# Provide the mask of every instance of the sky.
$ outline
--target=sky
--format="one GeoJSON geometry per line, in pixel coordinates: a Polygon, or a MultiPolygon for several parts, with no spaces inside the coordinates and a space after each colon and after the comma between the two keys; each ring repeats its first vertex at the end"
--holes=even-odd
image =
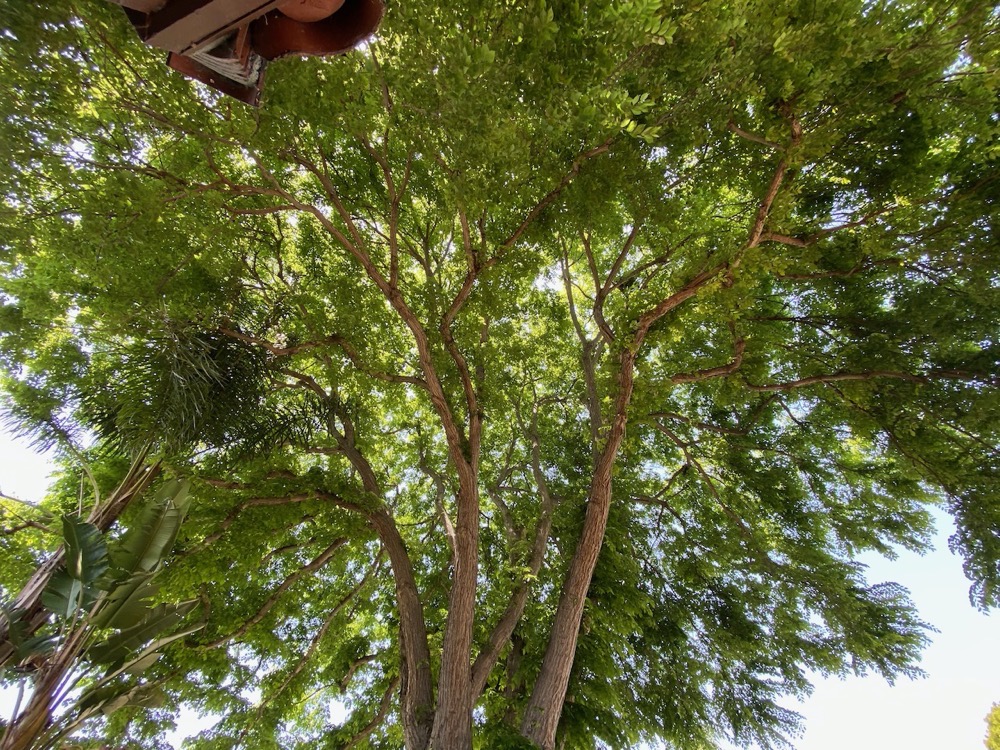
{"type": "MultiPolygon", "coordinates": [[[[917,680],[901,679],[892,687],[879,677],[836,679],[817,679],[815,692],[803,703],[790,702],[786,705],[804,715],[805,733],[793,742],[797,750],[982,750],[985,731],[984,718],[992,703],[1000,701],[1000,613],[988,615],[975,611],[968,599],[968,583],[962,574],[961,561],[947,550],[947,538],[953,530],[949,517],[942,513],[936,515],[938,529],[934,551],[923,556],[903,551],[895,562],[866,556],[869,583],[893,580],[906,586],[923,619],[939,629],[924,654],[922,666],[929,676],[917,680]]],[[[0,432],[0,492],[27,500],[38,500],[44,493],[51,468],[49,460],[0,432]]],[[[0,692],[0,715],[7,719],[12,709],[13,692],[0,692]]]]}

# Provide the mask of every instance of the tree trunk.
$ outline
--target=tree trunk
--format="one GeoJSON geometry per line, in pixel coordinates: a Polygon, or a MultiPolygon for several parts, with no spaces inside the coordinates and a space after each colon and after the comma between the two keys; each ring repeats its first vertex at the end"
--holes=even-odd
{"type": "Polygon", "coordinates": [[[566,577],[542,666],[523,717],[521,731],[524,736],[544,750],[554,750],[555,736],[571,673],[587,593],[602,545],[609,512],[611,496],[611,473],[614,457],[606,448],[593,481],[583,529],[566,577]]]}
{"type": "Polygon", "coordinates": [[[85,645],[88,632],[88,628],[81,623],[67,634],[66,639],[50,661],[42,666],[36,673],[32,694],[25,709],[12,718],[10,726],[0,742],[0,750],[29,750],[37,746],[36,741],[49,728],[57,701],[57,695],[61,690],[67,677],[85,645]]]}
{"type": "Polygon", "coordinates": [[[588,591],[604,539],[612,495],[612,472],[625,432],[627,407],[632,394],[634,354],[626,350],[622,357],[615,414],[607,440],[595,466],[583,528],[566,577],[541,669],[522,719],[521,734],[543,750],[554,750],[556,733],[563,707],[574,660],[580,626],[588,591]]]}
{"type": "Polygon", "coordinates": [[[476,599],[478,565],[479,501],[475,467],[469,464],[459,467],[460,481],[454,547],[452,582],[449,600],[449,610],[443,643],[436,712],[430,746],[434,750],[472,750],[472,714],[475,698],[473,694],[471,652],[476,599]]]}
{"type": "Polygon", "coordinates": [[[384,509],[368,516],[387,551],[392,567],[400,619],[401,678],[401,693],[400,698],[404,739],[407,750],[425,750],[429,743],[432,718],[434,714],[430,656],[422,607],[416,585],[413,569],[404,543],[393,520],[384,509]]]}
{"type": "Polygon", "coordinates": [[[25,709],[16,717],[0,743],[0,750],[30,750],[38,736],[42,733],[51,721],[51,698],[49,689],[40,692],[44,686],[40,686],[33,695],[25,709]]]}

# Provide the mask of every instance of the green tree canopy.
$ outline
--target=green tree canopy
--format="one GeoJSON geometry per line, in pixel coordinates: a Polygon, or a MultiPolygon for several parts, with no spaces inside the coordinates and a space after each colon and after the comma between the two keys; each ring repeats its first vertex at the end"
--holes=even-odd
{"type": "Polygon", "coordinates": [[[995,703],[985,718],[985,722],[987,725],[987,732],[984,740],[984,744],[987,750],[996,750],[1000,749],[1000,703],[995,703]]]}
{"type": "MultiPolygon", "coordinates": [[[[997,173],[1000,14],[987,3],[836,0],[455,2],[392,1],[380,31],[362,50],[336,59],[285,60],[270,66],[261,108],[253,111],[170,73],[112,5],[96,0],[34,4],[0,1],[0,186],[0,357],[8,415],[21,428],[86,460],[97,489],[145,450],[191,484],[191,507],[159,586],[163,601],[199,600],[206,624],[147,670],[167,700],[159,710],[122,709],[89,732],[154,748],[180,706],[222,716],[191,748],[621,748],[656,742],[694,750],[724,739],[773,747],[795,732],[796,717],[780,699],[809,692],[809,673],[911,675],[927,630],[898,584],[867,581],[858,553],[926,548],[932,503],[949,509],[976,607],[1000,604],[997,173]]],[[[57,539],[34,525],[3,537],[2,586],[12,596],[57,539]]],[[[73,506],[80,490],[69,481],[47,502],[73,506]]]]}

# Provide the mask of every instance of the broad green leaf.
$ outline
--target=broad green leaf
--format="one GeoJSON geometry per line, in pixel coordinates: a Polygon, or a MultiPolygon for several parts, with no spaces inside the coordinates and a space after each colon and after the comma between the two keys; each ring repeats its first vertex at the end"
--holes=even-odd
{"type": "Polygon", "coordinates": [[[156,636],[180,623],[197,605],[196,600],[178,605],[160,604],[150,610],[144,619],[132,626],[107,636],[104,640],[93,645],[88,650],[87,655],[94,663],[111,665],[112,669],[117,669],[134,653],[140,650],[156,636]]]}
{"type": "Polygon", "coordinates": [[[116,684],[104,686],[99,688],[86,690],[77,701],[76,706],[80,712],[89,712],[98,711],[107,716],[128,705],[150,708],[160,707],[165,702],[166,696],[162,689],[157,684],[121,685],[116,684]]]}
{"type": "Polygon", "coordinates": [[[190,481],[173,479],[166,483],[159,491],[153,501],[146,504],[142,513],[124,539],[119,563],[122,568],[134,572],[148,572],[154,570],[170,552],[190,502],[189,495],[190,481]]]}
{"type": "Polygon", "coordinates": [[[30,658],[50,654],[57,643],[54,636],[46,634],[28,636],[23,618],[25,614],[25,609],[11,606],[4,602],[0,602],[0,613],[5,621],[7,638],[14,649],[12,657],[16,664],[30,658]]]}
{"type": "Polygon", "coordinates": [[[135,676],[140,676],[153,665],[162,658],[163,654],[155,651],[150,653],[145,653],[142,657],[130,662],[125,668],[125,673],[135,676]]]}
{"type": "Polygon", "coordinates": [[[43,605],[51,611],[62,618],[69,618],[84,604],[85,586],[79,579],[73,577],[64,569],[60,569],[53,574],[43,591],[41,599],[43,605]]]}
{"type": "Polygon", "coordinates": [[[122,674],[131,672],[137,664],[144,662],[152,655],[160,652],[167,646],[199,631],[205,627],[205,623],[202,622],[175,632],[149,643],[146,647],[132,658],[111,665],[102,677],[99,682],[103,683],[114,679],[122,674]]]}
{"type": "Polygon", "coordinates": [[[64,540],[66,569],[70,576],[86,585],[93,583],[108,568],[108,552],[102,533],[94,525],[81,521],[77,516],[64,516],[62,521],[64,540]]]}
{"type": "Polygon", "coordinates": [[[93,618],[94,627],[123,629],[132,627],[147,617],[150,611],[149,601],[155,596],[159,588],[152,580],[155,573],[142,572],[134,574],[123,582],[115,585],[106,593],[104,602],[93,618]]]}

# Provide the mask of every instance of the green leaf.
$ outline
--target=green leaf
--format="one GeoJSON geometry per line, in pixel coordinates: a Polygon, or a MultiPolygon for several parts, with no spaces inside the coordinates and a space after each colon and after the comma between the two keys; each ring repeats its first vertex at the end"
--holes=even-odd
{"type": "Polygon", "coordinates": [[[155,652],[144,653],[144,655],[130,663],[125,670],[129,675],[140,676],[162,657],[162,653],[155,652]]]}
{"type": "Polygon", "coordinates": [[[169,553],[174,543],[181,524],[190,504],[189,493],[190,482],[186,480],[178,480],[174,479],[166,483],[157,494],[156,500],[146,506],[136,524],[127,534],[123,543],[120,564],[126,570],[133,572],[146,572],[154,570],[169,553]]]}
{"type": "Polygon", "coordinates": [[[93,583],[108,567],[107,547],[102,534],[96,526],[82,521],[77,516],[63,516],[63,531],[65,550],[65,563],[68,574],[75,579],[85,584],[93,583]]]}
{"type": "Polygon", "coordinates": [[[0,602],[0,611],[7,623],[7,637],[14,650],[15,663],[20,663],[30,658],[45,655],[52,651],[56,642],[54,636],[46,634],[30,636],[26,636],[26,625],[23,619],[26,613],[23,608],[10,606],[5,602],[0,602]]]}
{"type": "Polygon", "coordinates": [[[93,622],[95,627],[107,627],[121,629],[133,627],[146,618],[151,610],[148,601],[155,596],[159,588],[156,584],[152,583],[154,573],[141,572],[133,575],[124,582],[116,585],[107,593],[105,602],[95,615],[93,622]]]}
{"type": "Polygon", "coordinates": [[[178,605],[161,604],[151,609],[145,618],[133,626],[111,635],[101,642],[94,644],[88,651],[88,656],[94,663],[111,665],[112,669],[120,668],[129,656],[141,649],[160,633],[175,626],[198,605],[195,600],[178,605]]]}
{"type": "Polygon", "coordinates": [[[158,684],[147,683],[136,685],[119,684],[107,685],[89,689],[82,694],[76,704],[78,713],[91,713],[98,711],[107,716],[128,705],[150,708],[162,706],[166,699],[166,695],[158,684]]]}
{"type": "Polygon", "coordinates": [[[83,604],[85,589],[81,581],[73,577],[64,569],[59,569],[53,574],[42,593],[41,601],[44,606],[61,618],[70,618],[83,604]]]}

